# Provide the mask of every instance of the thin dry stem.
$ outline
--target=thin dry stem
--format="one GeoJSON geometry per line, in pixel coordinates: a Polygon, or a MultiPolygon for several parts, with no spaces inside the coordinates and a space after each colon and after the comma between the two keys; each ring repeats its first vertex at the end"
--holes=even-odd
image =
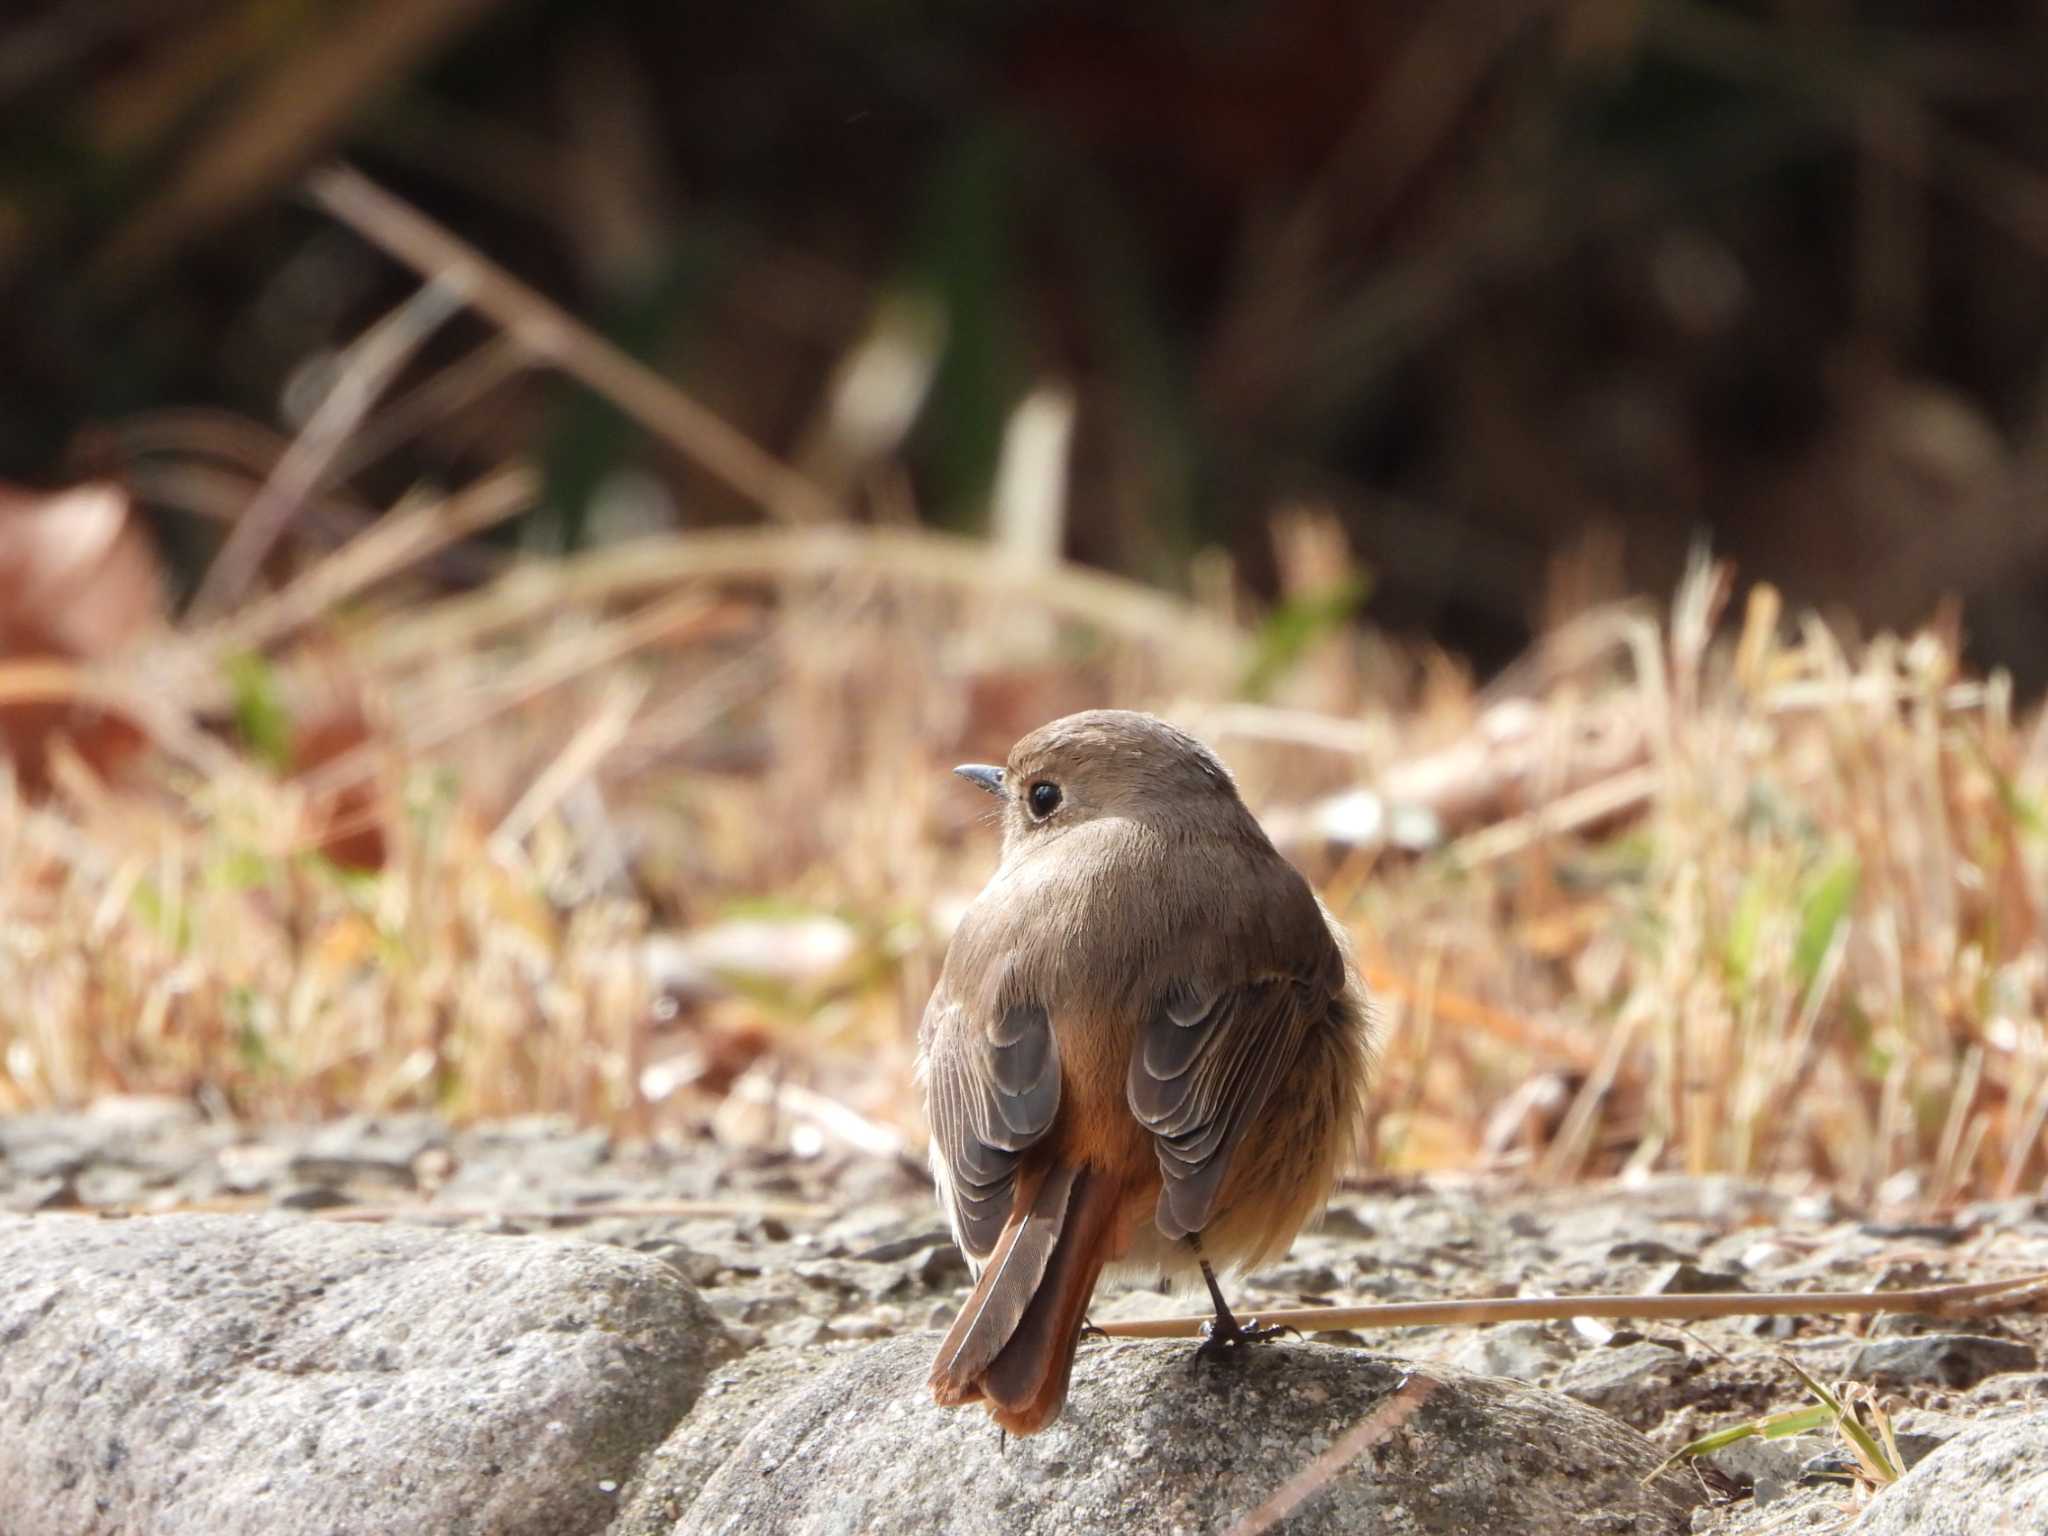
{"type": "MultiPolygon", "coordinates": [[[[1557,1321],[1583,1317],[1669,1321],[1769,1315],[1863,1315],[1907,1312],[1936,1314],[1974,1308],[1997,1297],[2006,1307],[2030,1307],[2048,1285],[2048,1272],[1960,1285],[1867,1293],[1843,1292],[1598,1296],[1491,1299],[1265,1311],[1259,1315],[1260,1324],[1318,1331],[1425,1326],[1478,1326],[1517,1321],[1557,1321]]],[[[1112,1337],[1149,1338],[1196,1337],[1211,1319],[1206,1315],[1111,1322],[1100,1326],[1112,1337]]]]}
{"type": "Polygon", "coordinates": [[[501,326],[530,353],[580,380],[696,461],[717,478],[767,513],[822,521],[837,519],[837,508],[825,495],[724,420],[417,210],[345,166],[329,166],[308,178],[310,195],[330,214],[426,277],[445,281],[465,292],[473,306],[501,326]]]}

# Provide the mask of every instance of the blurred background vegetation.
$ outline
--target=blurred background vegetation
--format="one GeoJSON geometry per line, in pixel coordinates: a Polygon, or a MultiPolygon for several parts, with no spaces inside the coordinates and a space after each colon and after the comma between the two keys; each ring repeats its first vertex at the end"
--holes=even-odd
{"type": "Polygon", "coordinates": [[[983,805],[944,774],[1060,712],[1107,703],[1165,710],[1215,741],[1270,827],[1351,927],[1389,1033],[1369,1155],[1378,1166],[1802,1174],[1906,1206],[2037,1187],[2048,1164],[2048,513],[2048,15],[2001,0],[1514,0],[941,6],[909,0],[704,6],[576,0],[16,0],[0,22],[0,1111],[168,1091],[247,1117],[427,1106],[460,1119],[549,1109],[629,1130],[915,1152],[912,1034],[954,921],[995,858],[983,805]]]}
{"type": "MultiPolygon", "coordinates": [[[[302,169],[338,154],[381,180],[868,516],[897,503],[944,527],[981,527],[1010,413],[1034,387],[1063,389],[1075,407],[1066,551],[1080,559],[1185,589],[1191,553],[1226,548],[1256,588],[1276,585],[1269,516],[1302,498],[1332,507],[1369,575],[1374,618],[1499,666],[1561,606],[1671,586],[1695,537],[1848,623],[1910,625],[1950,594],[1964,601],[1973,656],[2048,677],[2048,520],[2037,504],[2047,433],[2048,17],[2018,0],[1457,0],[1427,7],[1348,0],[1115,6],[874,0],[708,7],[574,0],[20,0],[0,24],[0,474],[41,484],[85,472],[129,475],[193,570],[206,495],[162,464],[193,446],[148,430],[153,410],[212,406],[289,432],[304,417],[322,364],[403,293],[408,277],[298,194],[302,169]],[[907,392],[900,419],[835,421],[828,384],[864,357],[907,392]]],[[[625,527],[748,519],[746,500],[584,390],[479,351],[492,332],[466,317],[438,330],[414,367],[472,360],[463,403],[353,476],[364,500],[531,452],[547,474],[526,538],[567,548],[625,527]]]]}

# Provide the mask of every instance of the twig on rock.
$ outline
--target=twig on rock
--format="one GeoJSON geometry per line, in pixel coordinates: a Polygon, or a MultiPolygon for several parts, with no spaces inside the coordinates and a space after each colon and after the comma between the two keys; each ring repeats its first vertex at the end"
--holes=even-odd
{"type": "MultiPolygon", "coordinates": [[[[1499,1298],[1260,1311],[1260,1323],[1304,1331],[1437,1325],[1472,1326],[1514,1321],[1547,1321],[1586,1317],[1695,1320],[1738,1316],[1963,1311],[1992,1296],[2008,1303],[2038,1299],[2025,1293],[2037,1289],[2048,1295],[2048,1271],[1961,1285],[1873,1292],[1745,1293],[1499,1298]]],[[[1207,1316],[1143,1319],[1101,1324],[1110,1337],[1145,1338],[1195,1337],[1207,1316]]]]}

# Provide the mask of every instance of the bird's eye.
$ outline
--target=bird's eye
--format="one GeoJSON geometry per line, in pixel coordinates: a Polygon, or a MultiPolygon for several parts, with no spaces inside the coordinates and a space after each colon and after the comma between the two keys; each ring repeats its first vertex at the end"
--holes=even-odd
{"type": "Polygon", "coordinates": [[[1032,785],[1028,794],[1029,807],[1035,817],[1042,820],[1050,816],[1061,805],[1062,793],[1058,785],[1048,781],[1039,781],[1032,785]]]}

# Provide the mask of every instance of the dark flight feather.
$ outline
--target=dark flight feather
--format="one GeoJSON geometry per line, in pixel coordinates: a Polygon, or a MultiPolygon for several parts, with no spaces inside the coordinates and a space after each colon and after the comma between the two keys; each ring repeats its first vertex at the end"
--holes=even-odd
{"type": "MultiPolygon", "coordinates": [[[[1061,1081],[1057,1048],[1046,1009],[1031,1003],[1010,1007],[986,1034],[957,1028],[957,1021],[936,1016],[928,1025],[928,1084],[932,1133],[946,1169],[954,1222],[963,1247],[971,1259],[984,1260],[991,1255],[1011,1210],[1020,1155],[1045,1135],[1058,1111],[1061,1081]]],[[[932,1010],[957,1010],[957,1004],[934,997],[932,1010]]]]}
{"type": "Polygon", "coordinates": [[[1209,1220],[1239,1139],[1261,1114],[1276,1082],[1300,1052],[1308,1023],[1306,985],[1292,978],[1270,978],[1203,994],[1181,983],[1167,988],[1142,1024],[1128,1074],[1127,1097],[1133,1113],[1152,1133],[1163,1178],[1156,1219],[1163,1234],[1177,1239],[1200,1231],[1209,1220]]]}
{"type": "Polygon", "coordinates": [[[1038,1290],[1061,1233],[1077,1172],[1072,1167],[1055,1167],[1040,1178],[1027,1208],[1022,1200],[1004,1228],[979,1282],[940,1346],[929,1381],[939,1404],[950,1407],[982,1396],[980,1377],[1010,1342],[1038,1290]]]}

